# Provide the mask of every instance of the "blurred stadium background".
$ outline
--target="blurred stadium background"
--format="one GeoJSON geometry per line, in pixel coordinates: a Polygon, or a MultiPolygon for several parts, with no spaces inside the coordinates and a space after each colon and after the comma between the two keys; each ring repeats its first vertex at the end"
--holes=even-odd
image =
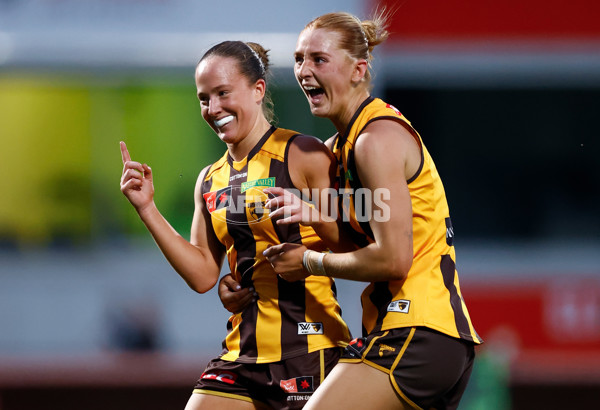
{"type": "MultiPolygon", "coordinates": [[[[0,0],[0,393],[0,409],[182,409],[207,359],[219,353],[227,316],[214,291],[196,296],[167,265],[118,187],[122,167],[117,141],[126,140],[132,156],[154,167],[157,205],[180,233],[188,237],[193,208],[192,191],[198,171],[219,157],[225,148],[202,121],[192,78],[196,60],[212,45],[227,38],[258,42],[270,48],[275,69],[271,88],[280,125],[325,138],[334,132],[327,122],[311,117],[292,74],[292,54],[297,34],[310,19],[325,12],[344,10],[364,17],[379,4],[397,8],[390,40],[376,51],[374,92],[399,108],[419,130],[436,161],[446,188],[456,232],[457,262],[464,295],[478,331],[487,343],[479,349],[475,372],[460,409],[547,409],[592,407],[600,397],[600,146],[597,122],[600,95],[600,3],[594,0],[470,1],[371,0],[223,2],[173,0],[0,0]]],[[[360,332],[359,284],[337,281],[344,315],[356,335],[360,332]]]]}

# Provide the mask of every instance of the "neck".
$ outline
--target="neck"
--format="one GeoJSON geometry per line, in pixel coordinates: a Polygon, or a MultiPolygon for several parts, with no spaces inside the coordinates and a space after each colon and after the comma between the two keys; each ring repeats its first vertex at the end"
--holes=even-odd
{"type": "Polygon", "coordinates": [[[343,111],[340,115],[335,118],[330,119],[335,127],[337,131],[341,136],[346,131],[355,113],[363,102],[370,96],[368,90],[364,89],[347,98],[347,102],[343,111]]]}
{"type": "Polygon", "coordinates": [[[260,115],[251,131],[246,137],[235,143],[227,144],[229,153],[232,159],[237,162],[243,160],[260,140],[264,134],[268,131],[271,125],[264,116],[260,115]]]}

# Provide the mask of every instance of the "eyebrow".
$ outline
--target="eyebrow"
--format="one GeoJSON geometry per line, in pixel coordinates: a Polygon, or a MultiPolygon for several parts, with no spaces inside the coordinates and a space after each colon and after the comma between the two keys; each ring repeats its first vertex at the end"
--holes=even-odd
{"type": "Polygon", "coordinates": [[[217,92],[225,88],[227,88],[231,85],[227,84],[221,84],[217,86],[212,88],[208,93],[202,93],[198,92],[197,95],[197,97],[210,94],[212,92],[217,92]]]}
{"type": "MultiPolygon", "coordinates": [[[[309,58],[310,57],[321,56],[330,56],[330,54],[324,51],[317,51],[308,53],[309,58]]],[[[304,53],[297,51],[295,52],[294,53],[294,57],[303,56],[304,56],[304,53]]]]}

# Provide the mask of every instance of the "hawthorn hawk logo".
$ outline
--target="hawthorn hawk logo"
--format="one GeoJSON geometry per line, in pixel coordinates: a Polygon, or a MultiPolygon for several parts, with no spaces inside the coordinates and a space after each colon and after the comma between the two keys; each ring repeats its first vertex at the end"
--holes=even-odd
{"type": "Polygon", "coordinates": [[[256,221],[259,221],[267,212],[267,211],[264,207],[264,203],[265,205],[266,201],[260,202],[253,202],[247,203],[247,208],[249,209],[249,213],[252,218],[256,221]]]}
{"type": "Polygon", "coordinates": [[[323,334],[323,324],[321,323],[305,322],[302,322],[298,323],[298,334],[300,335],[304,334],[306,335],[323,334]]]}
{"type": "Polygon", "coordinates": [[[387,306],[387,311],[390,312],[408,313],[409,312],[410,302],[409,300],[397,300],[389,303],[388,308],[387,306]]]}

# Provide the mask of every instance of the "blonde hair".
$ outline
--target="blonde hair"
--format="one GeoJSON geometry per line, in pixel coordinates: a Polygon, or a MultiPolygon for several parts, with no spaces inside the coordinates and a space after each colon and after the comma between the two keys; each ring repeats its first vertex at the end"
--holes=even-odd
{"type": "Polygon", "coordinates": [[[365,74],[365,80],[368,85],[371,79],[371,62],[373,58],[372,53],[374,47],[382,43],[387,39],[389,34],[387,30],[390,13],[386,12],[384,8],[374,13],[370,19],[362,21],[357,17],[349,13],[343,12],[334,12],[321,15],[310,22],[305,26],[304,30],[313,29],[324,29],[339,32],[341,39],[338,46],[349,53],[350,56],[356,59],[365,59],[368,63],[368,68],[365,74]]]}

